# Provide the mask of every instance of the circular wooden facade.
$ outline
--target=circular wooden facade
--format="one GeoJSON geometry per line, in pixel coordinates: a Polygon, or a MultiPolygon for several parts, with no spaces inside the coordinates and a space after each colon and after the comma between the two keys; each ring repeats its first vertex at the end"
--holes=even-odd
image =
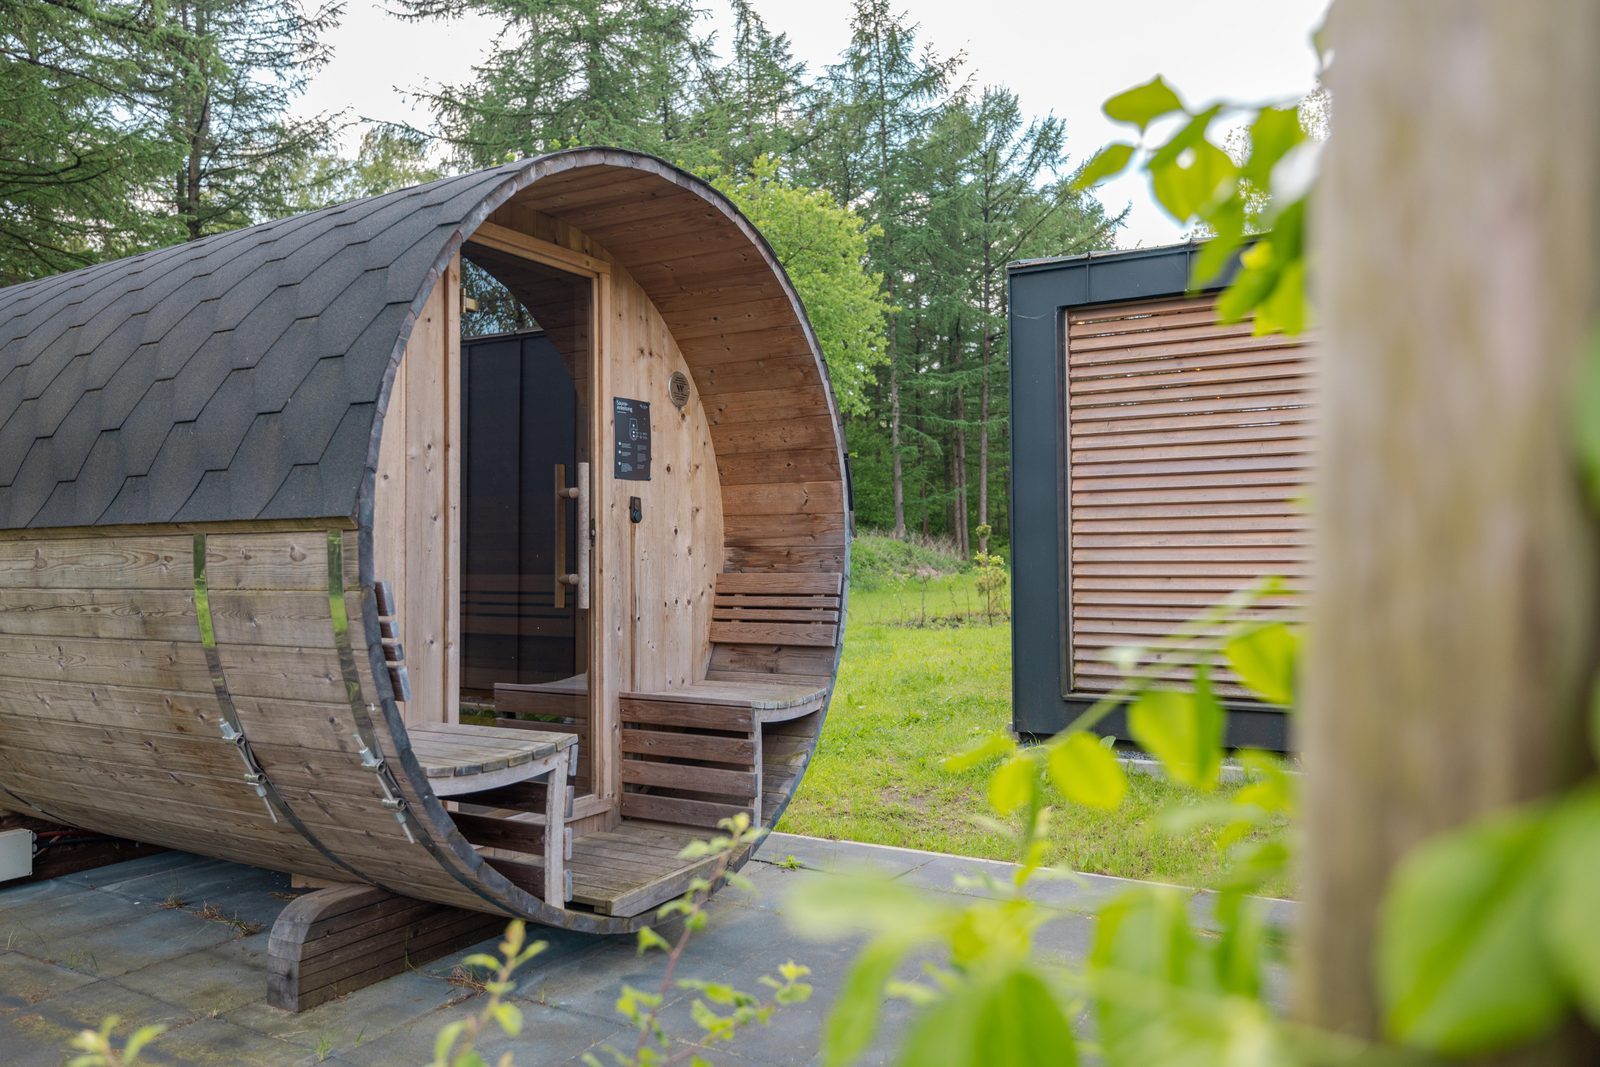
{"type": "Polygon", "coordinates": [[[597,932],[632,931],[699,871],[676,851],[739,809],[773,826],[803,773],[829,702],[842,632],[848,556],[844,447],[824,364],[796,293],[769,247],[724,196],[653,157],[577,148],[0,290],[0,807],[122,837],[485,912],[597,932]],[[580,443],[593,545],[577,620],[582,682],[494,685],[495,725],[459,725],[463,591],[458,536],[473,499],[461,486],[460,272],[463,255],[516,294],[541,272],[587,279],[590,317],[576,325],[594,359],[576,393],[595,415],[580,443]],[[648,405],[656,449],[649,481],[626,477],[611,453],[622,402],[648,405]]]}

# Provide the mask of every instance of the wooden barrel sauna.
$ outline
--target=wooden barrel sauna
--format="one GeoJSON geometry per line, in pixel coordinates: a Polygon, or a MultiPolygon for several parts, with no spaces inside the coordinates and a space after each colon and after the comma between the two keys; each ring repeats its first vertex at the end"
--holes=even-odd
{"type": "Polygon", "coordinates": [[[773,826],[803,775],[829,702],[845,616],[848,518],[842,437],[824,363],[800,302],[771,249],[729,202],[706,184],[652,157],[576,148],[0,290],[0,808],[123,837],[473,911],[594,932],[631,932],[705,868],[678,853],[736,811],[773,826]],[[485,315],[516,332],[472,337],[485,315]]]}

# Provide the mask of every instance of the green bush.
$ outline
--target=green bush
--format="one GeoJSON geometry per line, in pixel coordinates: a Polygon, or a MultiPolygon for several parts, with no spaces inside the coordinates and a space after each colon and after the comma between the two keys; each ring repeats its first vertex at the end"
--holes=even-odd
{"type": "Polygon", "coordinates": [[[850,582],[853,589],[869,591],[885,588],[913,579],[923,579],[959,573],[969,568],[972,564],[955,553],[953,545],[931,540],[900,540],[880,532],[863,532],[856,537],[852,545],[850,582]]]}

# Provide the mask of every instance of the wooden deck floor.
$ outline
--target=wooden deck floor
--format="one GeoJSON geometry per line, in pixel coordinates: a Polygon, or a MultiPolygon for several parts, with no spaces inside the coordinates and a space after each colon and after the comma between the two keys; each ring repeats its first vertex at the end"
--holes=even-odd
{"type": "Polygon", "coordinates": [[[691,879],[711,869],[712,860],[683,860],[678,854],[692,841],[709,837],[709,831],[667,824],[627,819],[614,830],[584,835],[573,842],[573,854],[569,866],[573,876],[573,902],[588,905],[604,915],[635,916],[685,892],[691,879]]]}
{"type": "MultiPolygon", "coordinates": [[[[567,867],[573,879],[571,904],[603,914],[624,917],[638,915],[684,892],[693,878],[710,870],[713,861],[680,859],[679,854],[688,843],[712,836],[710,831],[677,825],[638,820],[626,820],[613,830],[586,834],[574,839],[567,867]]],[[[542,867],[541,858],[497,848],[479,846],[491,863],[531,892],[540,892],[538,880],[542,867]]]]}

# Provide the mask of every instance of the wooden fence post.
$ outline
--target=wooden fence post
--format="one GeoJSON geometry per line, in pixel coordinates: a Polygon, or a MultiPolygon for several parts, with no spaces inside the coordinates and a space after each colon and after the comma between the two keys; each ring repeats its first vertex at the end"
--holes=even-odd
{"type": "MultiPolygon", "coordinates": [[[[1600,255],[1600,6],[1586,0],[1520,4],[1475,0],[1449,4],[1340,0],[1331,18],[1333,123],[1315,213],[1323,418],[1314,502],[1316,565],[1301,741],[1306,763],[1305,919],[1297,968],[1298,1012],[1306,1021],[1366,1036],[1380,1032],[1372,953],[1378,903],[1397,858],[1423,838],[1499,807],[1548,793],[1588,771],[1583,704],[1597,660],[1597,544],[1571,458],[1570,393],[1578,358],[1594,326],[1600,255]]],[[[1547,1048],[1542,1061],[1577,1062],[1547,1048]]]]}

